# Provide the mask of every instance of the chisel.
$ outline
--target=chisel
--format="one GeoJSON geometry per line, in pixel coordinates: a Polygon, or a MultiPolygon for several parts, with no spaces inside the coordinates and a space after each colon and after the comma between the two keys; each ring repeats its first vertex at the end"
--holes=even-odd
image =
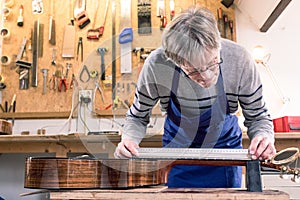
{"type": "Polygon", "coordinates": [[[50,19],[49,24],[49,43],[53,45],[57,44],[56,43],[56,37],[55,22],[53,15],[54,6],[54,2],[53,1],[55,0],[51,0],[50,7],[50,17],[49,21],[50,19]]]}
{"type": "Polygon", "coordinates": [[[223,24],[223,12],[221,7],[217,10],[218,22],[218,28],[222,38],[223,36],[224,38],[223,26],[224,22],[223,24]]]}
{"type": "Polygon", "coordinates": [[[223,26],[224,36],[226,38],[228,38],[227,30],[228,24],[228,16],[229,15],[225,14],[223,16],[223,22],[224,28],[223,26]]]}
{"type": "Polygon", "coordinates": [[[31,85],[33,87],[37,87],[38,83],[37,79],[38,75],[38,69],[37,71],[38,65],[38,55],[39,47],[38,49],[39,27],[39,21],[35,21],[34,24],[33,36],[32,43],[32,68],[31,85]]]}
{"type": "Polygon", "coordinates": [[[230,31],[231,39],[233,42],[233,20],[229,20],[229,25],[230,31]]]}
{"type": "Polygon", "coordinates": [[[20,27],[24,26],[23,25],[23,5],[21,4],[20,6],[18,19],[17,20],[17,25],[20,27]]]}

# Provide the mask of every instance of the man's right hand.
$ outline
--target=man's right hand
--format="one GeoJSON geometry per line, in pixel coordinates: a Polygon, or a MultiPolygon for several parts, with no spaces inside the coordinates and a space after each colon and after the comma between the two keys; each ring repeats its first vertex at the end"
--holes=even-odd
{"type": "Polygon", "coordinates": [[[114,155],[115,158],[131,158],[133,156],[138,156],[137,148],[139,148],[138,144],[137,144],[131,140],[127,139],[122,140],[118,145],[115,150],[114,155]]]}

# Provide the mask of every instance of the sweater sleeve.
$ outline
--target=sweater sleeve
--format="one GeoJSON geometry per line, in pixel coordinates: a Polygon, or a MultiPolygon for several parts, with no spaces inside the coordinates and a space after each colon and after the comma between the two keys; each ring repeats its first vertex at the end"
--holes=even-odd
{"type": "Polygon", "coordinates": [[[126,120],[122,135],[122,139],[128,139],[132,140],[136,143],[139,144],[144,137],[146,133],[146,129],[150,119],[152,109],[157,103],[159,98],[156,83],[155,76],[152,68],[155,63],[151,58],[151,54],[145,62],[138,79],[137,86],[134,99],[132,105],[126,114],[126,120]]]}
{"type": "Polygon", "coordinates": [[[247,133],[251,141],[255,136],[260,135],[266,136],[274,142],[274,136],[273,125],[271,117],[268,112],[263,96],[263,86],[260,79],[259,73],[256,67],[256,65],[250,54],[246,51],[243,56],[243,70],[240,82],[239,93],[239,100],[242,111],[245,118],[244,125],[248,128],[247,133]]]}

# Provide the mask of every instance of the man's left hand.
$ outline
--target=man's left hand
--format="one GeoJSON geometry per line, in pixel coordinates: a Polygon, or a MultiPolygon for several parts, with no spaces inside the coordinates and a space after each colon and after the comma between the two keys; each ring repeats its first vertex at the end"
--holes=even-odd
{"type": "Polygon", "coordinates": [[[252,156],[252,159],[268,160],[272,158],[276,153],[276,150],[273,141],[272,141],[267,137],[260,135],[256,135],[252,140],[249,147],[249,152],[252,156]]]}

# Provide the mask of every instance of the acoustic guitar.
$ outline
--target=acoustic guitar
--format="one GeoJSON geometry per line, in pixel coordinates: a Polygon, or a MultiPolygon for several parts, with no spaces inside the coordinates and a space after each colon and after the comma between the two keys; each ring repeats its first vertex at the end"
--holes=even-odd
{"type": "MultiPolygon", "coordinates": [[[[196,149],[164,148],[139,148],[139,158],[127,159],[94,159],[90,157],[62,158],[52,158],[30,157],[26,159],[25,174],[25,180],[24,184],[25,188],[48,189],[103,189],[112,188],[114,189],[140,187],[158,185],[167,183],[167,177],[170,170],[174,165],[200,165],[223,166],[245,166],[247,161],[251,160],[247,149],[196,149]]],[[[269,161],[261,162],[261,166],[267,166],[278,170],[283,174],[292,174],[295,181],[299,179],[299,169],[291,168],[288,163],[299,158],[299,149],[295,148],[290,148],[280,152],[269,161]],[[280,158],[281,154],[290,152],[287,158],[280,158]]]]}

